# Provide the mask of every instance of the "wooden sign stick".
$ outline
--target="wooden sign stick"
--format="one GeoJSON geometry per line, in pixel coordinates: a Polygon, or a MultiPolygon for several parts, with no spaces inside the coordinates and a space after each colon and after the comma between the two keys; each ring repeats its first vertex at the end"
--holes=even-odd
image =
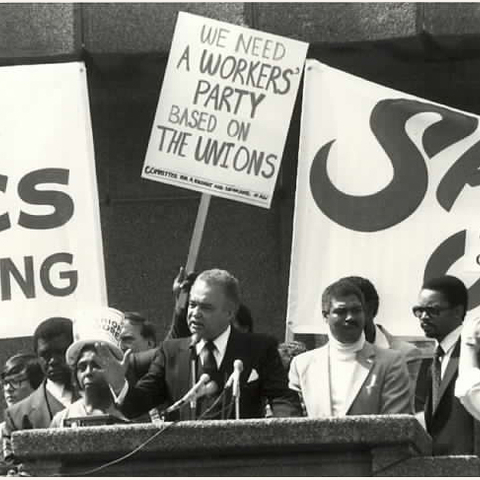
{"type": "MultiPolygon", "coordinates": [[[[202,193],[198,210],[195,224],[190,244],[189,251],[185,268],[185,273],[187,274],[193,271],[195,267],[201,242],[202,240],[204,228],[209,207],[211,195],[209,194],[202,193]]],[[[185,292],[181,292],[177,299],[176,306],[180,308],[184,306],[186,302],[187,296],[185,292]]]]}
{"type": "Polygon", "coordinates": [[[185,268],[187,274],[193,271],[195,267],[201,242],[202,240],[204,228],[209,207],[211,196],[212,195],[203,193],[202,192],[199,206],[198,208],[196,220],[190,244],[188,256],[185,268]]]}

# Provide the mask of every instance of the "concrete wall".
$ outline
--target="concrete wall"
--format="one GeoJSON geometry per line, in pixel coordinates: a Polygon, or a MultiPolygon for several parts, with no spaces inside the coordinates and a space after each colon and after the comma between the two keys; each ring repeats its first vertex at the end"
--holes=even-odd
{"type": "MultiPolygon", "coordinates": [[[[199,198],[197,193],[139,179],[171,40],[177,11],[182,10],[310,42],[309,57],[383,84],[479,114],[478,78],[480,73],[480,6],[475,3],[289,3],[164,3],[90,4],[0,4],[0,65],[83,59],[87,64],[107,275],[110,304],[121,309],[141,310],[157,322],[159,337],[164,336],[172,311],[171,284],[179,266],[185,262],[199,198]]],[[[270,332],[282,340],[284,335],[290,249],[299,128],[300,101],[297,101],[272,207],[269,211],[217,198],[213,198],[197,269],[219,266],[233,271],[243,284],[245,301],[253,310],[256,331],[270,332]]],[[[2,340],[0,362],[19,349],[29,347],[30,339],[2,340]]]]}

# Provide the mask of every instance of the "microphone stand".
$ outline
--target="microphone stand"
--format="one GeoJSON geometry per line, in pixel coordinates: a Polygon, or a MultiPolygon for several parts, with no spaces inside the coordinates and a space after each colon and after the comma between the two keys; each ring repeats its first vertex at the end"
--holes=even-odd
{"type": "Polygon", "coordinates": [[[238,390],[234,392],[235,400],[235,419],[238,420],[240,419],[240,386],[239,384],[236,390],[238,390]]]}
{"type": "MultiPolygon", "coordinates": [[[[190,346],[190,360],[191,382],[191,389],[195,386],[197,381],[196,377],[197,363],[197,357],[195,345],[190,346]]],[[[190,420],[196,420],[197,403],[197,399],[195,394],[189,402],[190,408],[190,420]]]]}

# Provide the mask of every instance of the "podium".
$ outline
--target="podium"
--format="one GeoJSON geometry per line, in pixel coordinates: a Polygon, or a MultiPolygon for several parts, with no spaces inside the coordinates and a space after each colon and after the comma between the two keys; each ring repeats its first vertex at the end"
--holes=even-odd
{"type": "Polygon", "coordinates": [[[399,476],[476,476],[480,475],[479,458],[475,456],[449,457],[431,457],[431,439],[414,417],[409,415],[386,415],[382,416],[353,416],[319,419],[295,418],[197,421],[156,424],[138,424],[20,431],[13,434],[12,445],[16,456],[24,465],[27,472],[37,476],[62,475],[77,476],[399,476]]]}

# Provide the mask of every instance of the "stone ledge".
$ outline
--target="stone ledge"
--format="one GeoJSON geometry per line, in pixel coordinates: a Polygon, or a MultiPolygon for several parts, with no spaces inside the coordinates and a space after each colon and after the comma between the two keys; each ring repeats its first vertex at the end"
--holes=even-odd
{"type": "Polygon", "coordinates": [[[431,455],[431,440],[415,418],[409,415],[391,415],[387,416],[352,416],[341,418],[314,419],[298,418],[187,422],[170,423],[164,424],[167,428],[161,434],[158,426],[151,424],[138,424],[67,429],[29,430],[14,433],[12,442],[15,454],[22,461],[33,459],[50,459],[87,458],[115,456],[129,452],[144,442],[149,441],[137,455],[169,458],[186,455],[201,456],[220,451],[224,454],[241,452],[247,454],[281,450],[286,448],[290,451],[311,451],[332,452],[349,449],[368,450],[378,445],[387,446],[408,445],[413,455],[431,455]]]}
{"type": "Polygon", "coordinates": [[[480,476],[480,459],[476,456],[437,456],[435,457],[411,458],[392,467],[379,471],[373,471],[373,476],[408,476],[455,477],[480,476]]]}

